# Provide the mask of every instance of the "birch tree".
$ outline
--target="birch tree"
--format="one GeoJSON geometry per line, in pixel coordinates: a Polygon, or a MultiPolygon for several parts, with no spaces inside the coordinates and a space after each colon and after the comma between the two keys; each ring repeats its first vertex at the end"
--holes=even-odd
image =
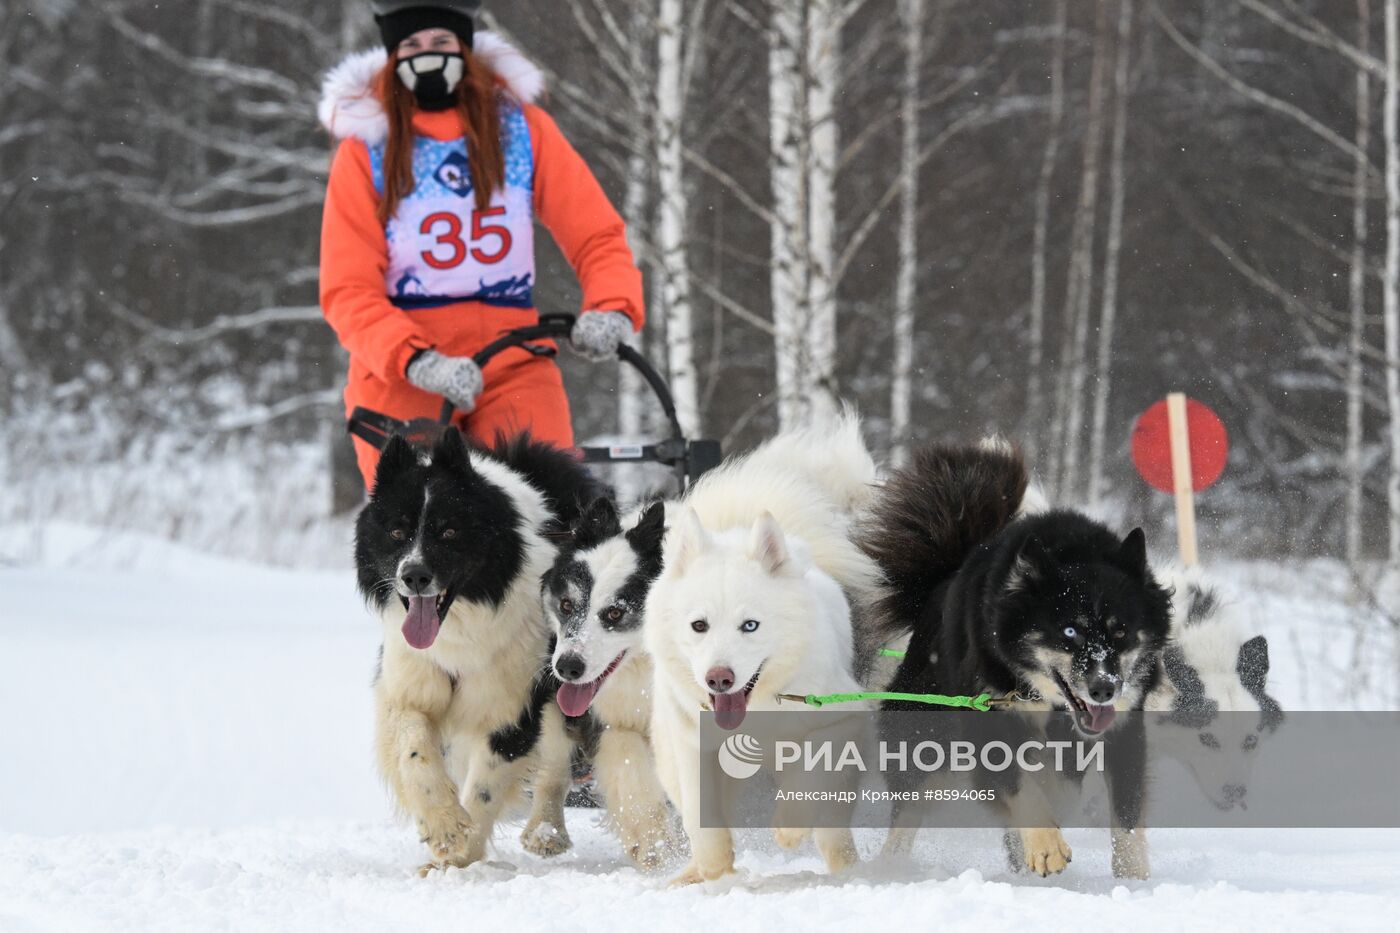
{"type": "MultiPolygon", "coordinates": [[[[1368,225],[1369,165],[1362,155],[1369,152],[1371,129],[1371,75],[1365,67],[1357,67],[1355,75],[1356,155],[1353,161],[1353,237],[1349,279],[1350,325],[1346,390],[1347,404],[1345,463],[1347,487],[1345,529],[1345,558],[1354,568],[1362,557],[1364,471],[1362,462],[1364,395],[1365,298],[1368,225]]],[[[1370,0],[1357,0],[1357,48],[1369,57],[1371,20],[1370,0]]]]}
{"type": "MultiPolygon", "coordinates": [[[[629,244],[642,269],[648,269],[650,227],[649,216],[651,201],[651,164],[640,147],[629,155],[625,194],[622,206],[622,212],[628,231],[629,244]]],[[[639,437],[645,432],[647,425],[643,379],[631,366],[619,366],[617,409],[617,428],[623,438],[639,437]]],[[[642,81],[646,69],[640,43],[631,60],[632,72],[642,81]]],[[[644,16],[639,10],[632,22],[642,28],[644,16]]],[[[652,308],[652,317],[661,320],[658,308],[652,308]]]]}
{"type": "Polygon", "coordinates": [[[1049,484],[1055,498],[1066,498],[1073,493],[1077,481],[1084,415],[1084,388],[1087,378],[1087,353],[1093,291],[1093,267],[1103,126],[1103,103],[1106,62],[1108,0],[1097,0],[1094,52],[1090,79],[1087,124],[1083,146],[1080,188],[1070,238],[1070,255],[1064,306],[1064,315],[1050,461],[1053,466],[1049,484]]]}
{"type": "Polygon", "coordinates": [[[1387,481],[1389,556],[1391,565],[1400,565],[1400,0],[1385,0],[1385,86],[1383,128],[1385,140],[1385,197],[1387,241],[1383,291],[1386,372],[1386,391],[1389,415],[1389,435],[1391,459],[1387,481]]]}
{"type": "Polygon", "coordinates": [[[836,168],[839,155],[839,137],[834,106],[841,68],[840,43],[842,25],[858,3],[853,0],[771,0],[769,33],[770,161],[774,219],[771,238],[771,281],[780,423],[789,425],[836,408],[836,168]]]}
{"type": "MultiPolygon", "coordinates": [[[[51,119],[29,109],[17,113],[18,106],[24,99],[12,68],[0,69],[0,97],[10,101],[9,119],[0,126],[0,209],[9,217],[22,190],[15,152],[26,142],[34,139],[49,128],[51,119]]],[[[18,267],[15,248],[19,240],[11,231],[18,232],[19,225],[0,227],[0,322],[0,368],[5,372],[0,382],[0,415],[8,411],[12,390],[31,367],[11,317],[16,291],[18,267]]],[[[12,62],[15,44],[22,41],[18,10],[0,10],[0,61],[12,62]]],[[[32,237],[36,231],[28,228],[25,235],[32,237]]]]}
{"type": "MultiPolygon", "coordinates": [[[[658,22],[655,0],[631,3],[627,30],[587,27],[583,33],[595,43],[609,43],[600,51],[611,59],[624,64],[613,82],[631,130],[621,165],[625,188],[620,210],[626,224],[629,245],[648,283],[649,326],[638,339],[643,346],[665,328],[667,316],[655,256],[655,233],[661,205],[654,205],[656,184],[655,165],[658,152],[655,87],[658,22]]],[[[648,388],[637,370],[624,364],[618,368],[616,429],[621,438],[641,438],[655,428],[648,388]]],[[[618,494],[628,500],[644,493],[645,474],[634,467],[617,467],[615,475],[618,494]]],[[[555,73],[550,82],[560,84],[575,101],[587,98],[587,91],[555,73]]],[[[595,14],[606,23],[623,24],[607,3],[594,3],[595,14]]],[[[575,6],[575,17],[583,17],[583,7],[575,6]]],[[[655,347],[665,347],[665,340],[655,340],[655,347]]],[[[673,365],[667,352],[665,366],[673,365]]]]}
{"type": "MultiPolygon", "coordinates": [[[[650,275],[650,325],[641,340],[661,349],[682,428],[693,437],[701,431],[702,416],[696,347],[691,259],[690,186],[686,171],[695,154],[686,142],[690,92],[708,35],[706,19],[712,8],[707,0],[685,4],[677,0],[583,0],[569,6],[573,23],[592,56],[602,64],[599,81],[589,85],[548,68],[549,55],[537,58],[571,115],[606,145],[597,157],[625,179],[622,206],[634,255],[650,275]]],[[[649,389],[629,367],[623,367],[618,383],[617,422],[619,433],[633,438],[648,431],[649,389]]],[[[528,36],[514,36],[493,16],[490,24],[517,45],[528,49],[528,36]]]]}
{"type": "Polygon", "coordinates": [[[774,220],[771,226],[771,280],[773,321],[775,329],[776,383],[780,425],[794,425],[807,411],[809,383],[808,349],[805,336],[810,317],[808,284],[810,280],[804,171],[809,143],[806,132],[804,83],[805,41],[805,4],[794,0],[773,0],[769,44],[770,166],[774,220]]]}
{"type": "Polygon", "coordinates": [[[837,205],[836,180],[839,141],[835,103],[841,64],[840,45],[842,26],[848,13],[848,0],[809,0],[806,7],[807,129],[809,140],[809,270],[808,299],[811,317],[807,332],[812,414],[819,417],[835,413],[838,403],[837,379],[836,246],[837,205]]]}
{"type": "Polygon", "coordinates": [[[899,0],[900,25],[903,36],[904,68],[901,107],[902,134],[900,168],[901,186],[898,271],[896,283],[891,412],[892,460],[896,467],[906,462],[910,437],[915,308],[919,266],[918,235],[921,66],[922,62],[925,0],[899,0]]]}
{"type": "Polygon", "coordinates": [[[690,273],[686,237],[689,202],[685,185],[682,132],[685,107],[682,30],[684,23],[681,0],[660,0],[657,34],[656,155],[658,182],[658,202],[657,247],[661,300],[666,321],[671,387],[682,428],[694,437],[700,429],[699,392],[695,360],[690,273]]]}
{"type": "Polygon", "coordinates": [[[1051,190],[1060,147],[1064,113],[1065,55],[1067,20],[1067,0],[1057,0],[1055,7],[1054,41],[1050,67],[1049,110],[1046,142],[1042,153],[1036,190],[1032,258],[1032,277],[1029,315],[1026,438],[1028,460],[1033,464],[1038,464],[1044,430],[1045,392],[1045,362],[1046,304],[1051,190]]]}
{"type": "Polygon", "coordinates": [[[1120,0],[1114,82],[1114,106],[1110,164],[1110,201],[1106,253],[1104,263],[1102,304],[1098,336],[1092,430],[1091,436],[1088,499],[1090,504],[1098,505],[1103,494],[1108,412],[1112,380],[1113,342],[1118,311],[1118,293],[1125,193],[1125,151],[1128,125],[1130,82],[1130,64],[1133,18],[1133,0],[1120,0]]]}

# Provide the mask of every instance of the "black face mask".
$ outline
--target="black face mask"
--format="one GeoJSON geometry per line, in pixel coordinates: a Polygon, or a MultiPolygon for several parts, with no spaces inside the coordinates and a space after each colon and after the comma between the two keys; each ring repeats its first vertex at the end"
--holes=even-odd
{"type": "Polygon", "coordinates": [[[427,52],[400,59],[395,70],[401,81],[413,92],[419,107],[427,111],[438,111],[451,108],[456,103],[456,92],[465,72],[465,60],[462,54],[427,52]]]}

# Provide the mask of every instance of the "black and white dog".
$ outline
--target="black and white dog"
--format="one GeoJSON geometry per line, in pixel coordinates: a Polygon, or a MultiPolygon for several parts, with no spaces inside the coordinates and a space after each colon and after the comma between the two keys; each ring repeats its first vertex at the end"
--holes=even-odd
{"type": "Polygon", "coordinates": [[[1282,706],[1266,691],[1270,667],[1268,641],[1261,635],[1248,636],[1239,603],[1217,585],[1207,582],[1199,568],[1172,567],[1163,575],[1174,584],[1172,639],[1162,658],[1163,675],[1147,700],[1146,709],[1168,714],[1155,723],[1152,752],[1185,762],[1203,793],[1222,811],[1246,806],[1249,781],[1258,750],[1284,720],[1282,706]]]}
{"type": "MultiPolygon", "coordinates": [[[[917,451],[910,465],[894,474],[877,497],[861,543],[886,573],[890,588],[875,612],[876,642],[911,632],[907,654],[888,689],[897,692],[954,694],[1009,693],[1040,699],[1015,707],[1026,712],[1057,710],[1070,714],[1058,722],[1088,737],[1113,729],[1121,711],[1140,710],[1156,682],[1170,627],[1170,596],[1149,570],[1142,530],[1121,538],[1082,514],[1058,509],[1029,515],[1028,474],[1020,455],[1005,444],[985,444],[975,447],[934,446],[917,451]]],[[[1145,874],[1145,854],[1135,852],[1145,782],[1145,739],[1140,721],[1114,736],[1107,774],[1115,824],[1115,868],[1125,874],[1145,874]]],[[[1019,861],[1042,876],[1063,870],[1072,855],[1058,827],[1020,829],[1019,861]]],[[[1034,817],[1035,807],[1018,804],[1015,771],[1004,774],[1012,786],[1001,789],[1010,819],[1034,817]]],[[[888,709],[928,709],[917,704],[890,703],[888,709]]]]}
{"type": "Polygon", "coordinates": [[[601,498],[592,502],[572,524],[570,540],[563,544],[541,587],[547,616],[554,629],[553,670],[560,683],[556,696],[559,708],[569,717],[591,715],[599,727],[593,766],[610,820],[630,858],[646,868],[658,867],[679,845],[665,793],[658,780],[650,742],[652,663],[643,646],[642,627],[647,596],[662,567],[662,549],[666,526],[666,504],[657,502],[626,517],[625,524],[611,499],[601,498]]]}
{"type": "Polygon", "coordinates": [[[415,820],[435,866],[463,866],[482,859],[497,816],[529,786],[532,810],[521,839],[527,851],[544,856],[562,852],[570,845],[563,818],[563,802],[570,783],[570,743],[563,716],[552,701],[559,684],[549,675],[550,633],[539,599],[539,581],[556,557],[550,527],[577,517],[576,503],[596,497],[602,490],[574,457],[524,436],[483,449],[470,448],[454,427],[426,454],[397,436],[389,442],[378,465],[372,498],[357,519],[355,554],[360,589],[379,615],[384,629],[380,668],[375,680],[377,762],[401,809],[415,820]]]}

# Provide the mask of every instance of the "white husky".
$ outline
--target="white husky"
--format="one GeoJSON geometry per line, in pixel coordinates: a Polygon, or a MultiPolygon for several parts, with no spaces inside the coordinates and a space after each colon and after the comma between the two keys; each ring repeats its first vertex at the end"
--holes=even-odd
{"type": "MultiPolygon", "coordinates": [[[[700,828],[701,766],[714,770],[717,762],[700,762],[699,713],[711,707],[721,728],[737,729],[749,710],[778,710],[777,694],[857,691],[850,604],[868,605],[881,582],[878,568],[849,539],[850,514],[867,503],[877,472],[861,439],[859,420],[849,412],[837,421],[786,433],[701,479],[682,502],[666,539],[663,571],[649,592],[643,634],[654,670],[652,737],[660,782],[679,810],[691,845],[692,861],[674,881],[680,885],[715,879],[733,870],[733,841],[728,829],[700,828]]],[[[853,864],[856,854],[850,829],[817,829],[812,835],[830,871],[853,864]]],[[[795,847],[806,834],[804,830],[779,830],[779,843],[795,847]]]]}

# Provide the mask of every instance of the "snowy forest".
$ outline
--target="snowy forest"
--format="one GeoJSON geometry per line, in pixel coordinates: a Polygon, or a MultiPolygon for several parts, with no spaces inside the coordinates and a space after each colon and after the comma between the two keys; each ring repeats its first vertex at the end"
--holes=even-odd
{"type": "MultiPolygon", "coordinates": [[[[1231,431],[1231,460],[1220,484],[1199,497],[1203,551],[1226,556],[1328,556],[1356,562],[1400,558],[1400,3],[1380,0],[495,0],[486,19],[549,73],[548,108],[589,162],[624,216],[649,288],[644,352],[668,373],[687,429],[738,451],[811,410],[854,401],[877,448],[893,462],[913,443],[1002,432],[1020,442],[1052,495],[1148,526],[1166,550],[1172,503],[1138,479],[1127,454],[1134,417],[1171,390],[1212,405],[1231,431]]],[[[340,397],[346,363],[316,304],[319,218],[333,143],[315,120],[321,76],[348,53],[378,42],[365,0],[5,0],[0,9],[0,431],[0,522],[52,518],[151,532],[228,553],[327,565],[345,560],[343,515],[359,492],[334,494],[349,449],[340,397]]],[[[659,411],[629,374],[569,359],[565,368],[580,438],[654,436],[659,411]]],[[[574,276],[542,236],[541,311],[579,311],[574,276]]]]}

